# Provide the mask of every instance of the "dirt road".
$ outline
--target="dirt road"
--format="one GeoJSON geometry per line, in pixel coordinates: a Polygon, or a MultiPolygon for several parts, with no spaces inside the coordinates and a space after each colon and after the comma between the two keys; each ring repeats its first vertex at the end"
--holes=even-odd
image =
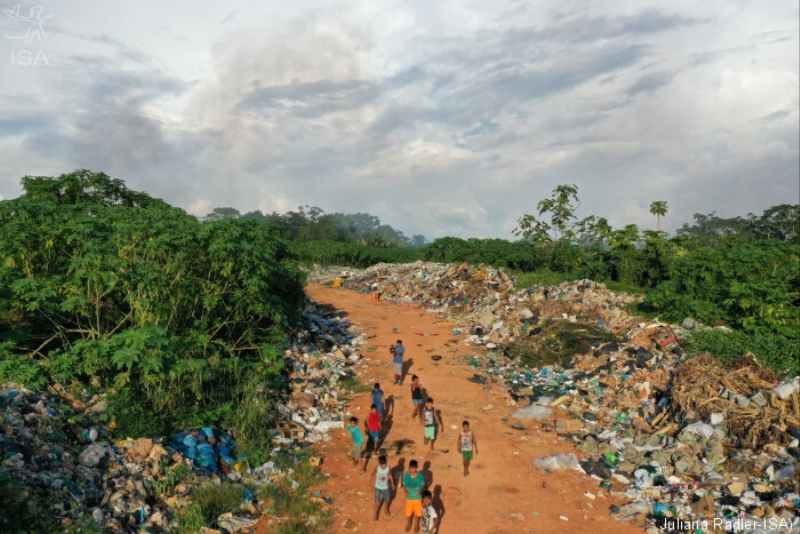
{"type": "MultiPolygon", "coordinates": [[[[383,302],[371,303],[368,295],[320,286],[308,286],[308,293],[314,300],[343,311],[354,326],[358,326],[377,350],[364,352],[370,368],[359,378],[370,385],[378,381],[394,408],[387,413],[385,446],[390,450],[389,464],[399,474],[411,459],[416,459],[426,476],[442,518],[440,533],[500,534],[537,533],[642,533],[641,529],[613,520],[607,511],[612,502],[598,486],[598,481],[574,471],[547,473],[532,468],[533,459],[561,452],[575,452],[570,444],[552,432],[544,432],[538,423],[523,422],[524,431],[511,429],[511,421],[503,422],[514,409],[504,391],[497,386],[476,384],[467,380],[476,371],[462,361],[471,349],[452,336],[452,325],[443,324],[419,308],[383,302]],[[408,378],[401,387],[392,385],[391,357],[387,347],[399,338],[404,341],[410,374],[416,374],[442,416],[443,427],[432,451],[423,445],[423,428],[418,420],[411,420],[413,409],[408,378]],[[470,420],[479,444],[479,453],[473,462],[470,476],[464,477],[456,444],[457,430],[464,419],[470,420]],[[595,494],[595,501],[583,495],[587,492],[595,494]],[[434,361],[432,355],[442,355],[442,360],[434,361]]],[[[377,456],[371,457],[365,475],[352,470],[347,456],[352,443],[346,430],[336,430],[330,442],[317,444],[316,449],[325,456],[323,470],[331,475],[322,493],[333,499],[336,510],[336,532],[401,533],[405,530],[404,499],[399,495],[391,506],[391,517],[373,521],[372,510],[374,493],[368,477],[377,462],[377,456]]],[[[356,395],[349,409],[363,422],[371,403],[370,393],[356,395]]]]}

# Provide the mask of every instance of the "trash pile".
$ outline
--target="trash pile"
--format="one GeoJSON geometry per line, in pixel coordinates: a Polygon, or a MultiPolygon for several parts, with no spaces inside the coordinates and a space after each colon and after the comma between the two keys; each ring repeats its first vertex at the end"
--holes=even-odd
{"type": "Polygon", "coordinates": [[[723,521],[722,531],[733,532],[800,532],[800,377],[778,377],[748,357],[728,368],[711,356],[686,357],[680,338],[701,326],[689,317],[679,326],[634,317],[627,309],[642,298],[637,295],[610,292],[603,284],[585,280],[513,292],[513,282],[504,272],[482,267],[418,263],[403,265],[380,264],[345,279],[344,287],[381,294],[385,300],[420,303],[459,326],[452,331],[475,350],[466,360],[477,372],[467,380],[482,385],[491,382],[504,385],[519,408],[510,419],[540,421],[543,429],[554,429],[587,457],[582,461],[565,456],[535,460],[536,468],[551,470],[576,468],[598,479],[600,488],[630,503],[610,510],[617,518],[659,531],[674,527],[676,519],[699,522],[699,531],[712,532],[712,517],[723,521]]]}
{"type": "MultiPolygon", "coordinates": [[[[254,487],[291,479],[292,471],[285,472],[277,467],[278,459],[293,461],[306,454],[303,449],[314,442],[330,439],[330,429],[343,427],[345,404],[340,395],[340,382],[354,376],[354,371],[364,359],[357,349],[367,341],[341,317],[309,302],[298,327],[293,344],[284,356],[289,389],[271,391],[264,387],[256,393],[277,400],[278,413],[273,436],[272,460],[251,467],[249,455],[237,453],[235,436],[209,428],[190,428],[179,430],[169,441],[115,437],[106,412],[107,405],[100,395],[83,403],[58,386],[45,393],[10,384],[0,387],[0,412],[2,419],[0,438],[0,477],[8,477],[56,505],[50,512],[65,526],[87,516],[111,532],[173,532],[176,527],[176,512],[191,505],[194,491],[205,482],[232,481],[254,487]]],[[[258,502],[249,490],[240,509],[248,511],[242,518],[227,514],[216,522],[227,532],[240,532],[254,525],[261,514],[258,502]]],[[[312,458],[312,464],[319,465],[319,458],[312,458]]]]}
{"type": "MultiPolygon", "coordinates": [[[[61,395],[8,385],[0,389],[0,409],[2,413],[3,434],[0,438],[0,474],[9,477],[48,503],[48,512],[65,526],[89,515],[94,522],[114,532],[170,532],[174,526],[174,511],[191,504],[191,489],[209,474],[218,474],[233,453],[222,437],[217,443],[211,429],[181,432],[182,443],[161,443],[147,438],[114,440],[108,428],[93,425],[92,404],[85,410],[72,409],[61,395]],[[172,472],[183,472],[184,476],[177,488],[169,487],[168,481],[172,472]],[[80,428],[88,423],[90,428],[80,428]]],[[[252,525],[256,521],[251,518],[231,518],[227,524],[252,525]]],[[[252,483],[266,483],[268,478],[262,477],[252,483]]]]}
{"type": "Polygon", "coordinates": [[[326,271],[317,278],[323,280],[336,276],[344,277],[343,287],[363,292],[377,293],[387,301],[423,304],[429,312],[445,314],[460,326],[457,333],[468,333],[466,341],[477,344],[517,343],[516,351],[523,352],[527,351],[528,338],[540,334],[547,319],[566,320],[572,323],[590,323],[595,330],[604,334],[603,339],[612,339],[613,335],[627,332],[632,326],[634,317],[623,308],[641,300],[641,296],[608,291],[604,285],[588,280],[564,283],[558,286],[514,291],[514,280],[503,271],[484,266],[452,265],[417,261],[409,264],[378,264],[363,271],[348,271],[346,278],[335,270],[326,271]]]}
{"type": "Polygon", "coordinates": [[[345,404],[340,395],[340,382],[356,377],[356,370],[365,360],[358,347],[366,345],[367,341],[357,328],[353,327],[335,311],[325,310],[313,302],[309,302],[298,326],[292,346],[285,352],[285,366],[289,371],[289,391],[276,390],[270,391],[269,395],[280,400],[278,404],[279,419],[274,440],[275,445],[284,445],[302,442],[307,444],[330,440],[330,430],[344,427],[345,404]]]}
{"type": "Polygon", "coordinates": [[[502,271],[483,266],[475,267],[463,264],[457,266],[419,261],[414,263],[404,264],[389,264],[381,263],[359,272],[354,272],[344,280],[343,287],[357,290],[361,292],[379,293],[389,301],[423,304],[431,310],[463,315],[479,311],[490,311],[500,305],[514,289],[514,284],[510,277],[502,271]]]}

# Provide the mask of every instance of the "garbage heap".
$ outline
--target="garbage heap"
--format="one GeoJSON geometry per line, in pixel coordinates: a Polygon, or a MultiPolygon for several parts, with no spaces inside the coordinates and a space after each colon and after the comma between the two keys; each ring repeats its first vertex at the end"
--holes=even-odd
{"type": "MultiPolygon", "coordinates": [[[[107,425],[103,424],[105,404],[99,397],[84,407],[71,407],[59,392],[38,392],[19,386],[8,384],[0,389],[0,411],[2,415],[3,433],[0,437],[0,475],[20,486],[28,497],[37,496],[47,505],[46,514],[59,520],[63,527],[87,518],[113,532],[170,532],[175,525],[173,512],[190,504],[192,489],[211,473],[223,476],[233,473],[232,479],[243,479],[230,464],[220,458],[219,450],[235,456],[232,437],[224,436],[217,440],[212,429],[184,430],[167,444],[147,438],[115,440],[107,425]]],[[[251,505],[251,518],[230,518],[228,522],[241,528],[255,524],[254,514],[258,511],[251,505]]],[[[268,473],[250,477],[247,482],[257,485],[269,482],[268,473]]]]}
{"type": "MultiPolygon", "coordinates": [[[[2,419],[0,438],[0,483],[10,480],[23,491],[40,496],[50,514],[65,526],[88,517],[111,532],[173,532],[177,526],[176,512],[191,505],[194,491],[202,484],[230,481],[252,488],[292,478],[292,471],[278,468],[278,460],[293,462],[309,454],[303,449],[316,441],[330,439],[329,429],[343,427],[344,401],[340,400],[340,382],[350,377],[363,358],[356,349],[367,341],[338,315],[309,302],[298,326],[293,343],[285,355],[287,388],[270,390],[265,386],[255,394],[277,400],[278,413],[274,430],[272,458],[260,465],[252,465],[249,455],[238,453],[234,435],[209,428],[190,428],[179,430],[169,441],[115,437],[102,395],[81,402],[59,386],[41,392],[10,384],[0,387],[0,412],[2,419]]],[[[237,517],[227,514],[216,521],[225,532],[238,532],[254,525],[261,514],[259,503],[248,490],[237,517]]]]}
{"type": "Polygon", "coordinates": [[[323,281],[334,277],[343,278],[343,287],[361,292],[378,293],[382,299],[394,302],[416,303],[425,306],[429,312],[443,314],[461,328],[454,329],[455,334],[467,333],[466,342],[480,345],[517,342],[523,344],[517,349],[524,352],[525,338],[541,334],[540,322],[550,319],[565,320],[575,324],[580,316],[582,325],[589,321],[595,329],[609,333],[627,332],[631,328],[634,318],[624,307],[642,300],[642,296],[608,291],[604,285],[588,280],[566,283],[556,286],[515,291],[513,278],[503,271],[482,265],[476,266],[467,264],[453,265],[418,261],[410,264],[379,264],[362,271],[345,271],[328,270],[319,273],[313,279],[323,281]]]}
{"type": "Polygon", "coordinates": [[[442,311],[457,315],[466,315],[479,310],[493,310],[502,304],[514,290],[513,280],[505,272],[482,266],[474,267],[467,264],[455,265],[442,264],[418,261],[414,263],[404,264],[389,264],[381,263],[362,271],[351,272],[344,280],[343,287],[363,292],[380,293],[383,298],[396,302],[418,303],[424,305],[433,311],[442,311]]]}
{"type": "Polygon", "coordinates": [[[604,346],[576,360],[574,367],[528,380],[531,395],[525,397],[540,407],[557,410],[568,417],[557,421],[556,430],[576,443],[578,450],[591,456],[581,463],[582,470],[600,480],[600,486],[629,501],[628,505],[611,508],[621,519],[637,521],[642,526],[669,528],[678,518],[712,526],[714,518],[733,528],[739,519],[738,532],[759,532],[762,526],[787,527],[772,532],[795,532],[800,526],[800,479],[798,475],[800,424],[799,379],[779,381],[769,370],[745,362],[738,368],[726,368],[712,356],[701,356],[684,361],[671,352],[613,344],[604,346]]]}
{"type": "Polygon", "coordinates": [[[285,367],[288,372],[288,389],[269,390],[269,396],[278,400],[278,423],[274,439],[275,445],[288,445],[296,442],[313,443],[330,440],[330,429],[343,428],[346,404],[340,397],[340,382],[355,378],[357,368],[363,363],[364,355],[359,349],[368,343],[357,327],[352,326],[335,310],[327,310],[312,302],[308,302],[292,344],[284,355],[285,367]]]}
{"type": "Polygon", "coordinates": [[[477,371],[470,382],[503,384],[520,407],[510,418],[542,421],[543,430],[552,430],[573,441],[583,457],[537,459],[535,463],[551,469],[574,467],[598,479],[599,489],[629,502],[624,506],[612,506],[610,511],[620,519],[654,530],[684,530],[689,520],[693,532],[800,532],[800,447],[800,377],[778,377],[749,356],[729,368],[711,356],[687,357],[681,339],[701,325],[689,317],[680,326],[648,321],[629,312],[629,305],[641,301],[641,296],[609,291],[603,284],[584,280],[514,292],[511,278],[491,268],[421,263],[402,265],[379,264],[345,279],[344,286],[364,292],[379,292],[385,300],[418,303],[456,323],[453,333],[475,349],[466,361],[477,371]]]}

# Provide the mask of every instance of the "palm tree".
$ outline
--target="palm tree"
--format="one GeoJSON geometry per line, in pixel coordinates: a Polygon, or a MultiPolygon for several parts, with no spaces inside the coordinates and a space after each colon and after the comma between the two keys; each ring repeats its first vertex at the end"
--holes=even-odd
{"type": "Polygon", "coordinates": [[[666,215],[668,210],[667,201],[653,201],[650,206],[650,213],[657,216],[658,220],[658,224],[657,229],[660,234],[661,231],[661,217],[666,215]]]}

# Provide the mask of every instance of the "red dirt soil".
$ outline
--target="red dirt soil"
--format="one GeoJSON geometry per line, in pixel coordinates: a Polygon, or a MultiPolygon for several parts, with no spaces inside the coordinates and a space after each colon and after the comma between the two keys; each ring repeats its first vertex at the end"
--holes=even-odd
{"type": "MultiPolygon", "coordinates": [[[[477,371],[463,362],[472,349],[452,336],[452,327],[417,307],[383,302],[372,303],[368,295],[311,284],[306,290],[312,299],[346,313],[346,318],[368,338],[368,346],[378,346],[376,351],[362,350],[369,367],[360,367],[360,380],[370,385],[379,382],[387,397],[393,399],[395,405],[386,414],[391,426],[382,446],[389,447],[399,440],[413,440],[413,444],[388,459],[391,468],[415,458],[428,479],[441,519],[440,533],[503,534],[544,533],[643,533],[640,528],[614,520],[607,510],[615,501],[600,487],[597,480],[575,471],[549,473],[535,470],[531,460],[562,452],[571,452],[581,456],[568,441],[542,429],[539,422],[520,421],[527,430],[515,430],[504,419],[515,409],[506,392],[496,385],[483,386],[466,380],[477,371]],[[409,386],[411,374],[416,374],[441,414],[443,425],[434,447],[448,452],[431,451],[423,442],[423,428],[418,419],[412,421],[413,408],[409,386]],[[479,453],[473,460],[469,477],[464,477],[456,440],[461,421],[469,420],[477,438],[479,453]],[[406,361],[413,361],[402,387],[394,385],[388,346],[402,338],[406,351],[406,361]],[[430,358],[435,353],[443,357],[437,363],[430,358]],[[583,495],[587,492],[595,494],[595,501],[583,495]]],[[[323,496],[333,498],[336,514],[333,532],[401,533],[405,531],[405,501],[401,491],[390,507],[391,517],[381,516],[378,522],[373,521],[373,488],[369,478],[377,462],[376,454],[369,460],[366,475],[353,470],[348,455],[352,442],[347,430],[334,430],[330,442],[321,442],[314,447],[325,457],[321,468],[330,477],[322,489],[323,496]]],[[[356,394],[349,407],[362,426],[371,402],[370,393],[356,394]]]]}

